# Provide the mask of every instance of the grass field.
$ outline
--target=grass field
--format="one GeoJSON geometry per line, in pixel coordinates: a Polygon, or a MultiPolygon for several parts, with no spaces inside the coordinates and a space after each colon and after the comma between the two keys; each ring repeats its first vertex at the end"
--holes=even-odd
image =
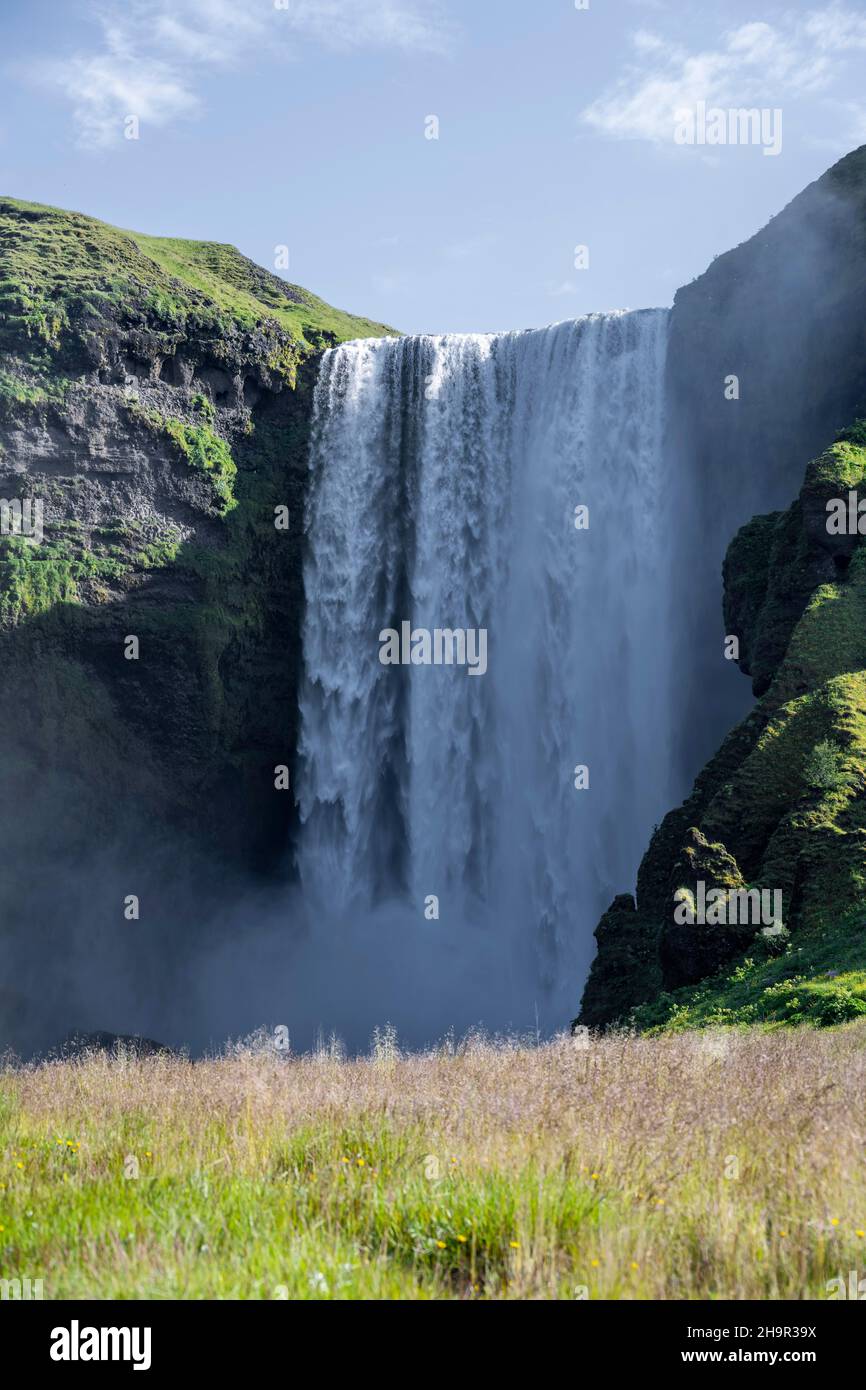
{"type": "Polygon", "coordinates": [[[0,1070],[0,1278],[43,1279],[44,1298],[341,1299],[540,1299],[828,1298],[828,1280],[866,1274],[866,1025],[856,1021],[838,1028],[609,1037],[583,1047],[566,1038],[544,1045],[477,1040],[405,1057],[386,1033],[369,1058],[346,1062],[337,1049],[294,1059],[259,1045],[200,1062],[168,1057],[105,1056],[0,1070]]]}

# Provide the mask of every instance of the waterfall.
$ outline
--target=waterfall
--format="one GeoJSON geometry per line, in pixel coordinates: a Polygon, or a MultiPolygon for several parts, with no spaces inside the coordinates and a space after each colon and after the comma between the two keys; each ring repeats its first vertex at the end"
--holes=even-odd
{"type": "MultiPolygon", "coordinates": [[[[593,315],[538,331],[362,340],[324,353],[315,394],[306,526],[305,608],[297,794],[301,823],[297,865],[304,899],[317,905],[317,932],[343,932],[382,903],[402,912],[408,933],[442,934],[443,1028],[447,1026],[448,975],[459,975],[461,946],[482,940],[490,959],[510,961],[512,996],[535,1006],[560,985],[573,1012],[593,950],[592,929],[614,892],[630,887],[654,821],[670,803],[669,762],[675,655],[673,573],[677,555],[663,445],[663,383],[668,314],[654,310],[593,315]],[[382,664],[380,633],[412,630],[487,633],[487,670],[471,674],[469,664],[382,664]],[[576,788],[580,766],[588,768],[588,787],[576,788]]],[[[427,948],[425,969],[436,971],[435,945],[427,948]]]]}

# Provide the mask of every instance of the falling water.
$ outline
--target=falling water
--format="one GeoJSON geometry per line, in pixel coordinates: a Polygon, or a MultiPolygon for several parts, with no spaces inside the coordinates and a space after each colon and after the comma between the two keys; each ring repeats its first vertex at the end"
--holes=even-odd
{"type": "Polygon", "coordinates": [[[519,962],[513,996],[535,1004],[559,984],[574,1007],[593,949],[591,930],[613,893],[631,885],[651,827],[671,799],[667,768],[673,709],[672,581],[677,549],[668,513],[673,489],[665,476],[662,401],[668,314],[656,310],[594,315],[539,331],[362,340],[340,346],[323,356],[315,399],[305,570],[306,601],[298,795],[302,827],[298,856],[302,892],[319,910],[317,931],[344,930],[379,904],[401,905],[408,932],[443,933],[443,1028],[449,1026],[447,972],[459,973],[459,942],[481,932],[491,956],[519,962]],[[471,676],[466,665],[382,665],[379,633],[405,622],[414,629],[486,629],[487,673],[471,676]],[[575,788],[577,765],[588,767],[589,788],[575,788]],[[575,508],[588,507],[589,527],[577,529],[575,508]],[[439,900],[439,919],[424,917],[432,895],[439,900]]]}

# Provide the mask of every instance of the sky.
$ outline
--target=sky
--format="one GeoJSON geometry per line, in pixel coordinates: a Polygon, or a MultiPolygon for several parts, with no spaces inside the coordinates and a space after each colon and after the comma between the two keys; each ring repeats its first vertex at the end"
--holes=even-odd
{"type": "Polygon", "coordinates": [[[81,211],[138,231],[227,242],[274,270],[276,247],[288,247],[289,267],[278,272],[340,307],[411,332],[492,331],[538,326],[597,310],[665,305],[717,255],[749,237],[840,156],[866,141],[866,5],[687,0],[69,0],[0,0],[0,193],[81,211]],[[781,149],[768,155],[765,144],[688,142],[682,134],[703,101],[709,109],[752,108],[781,113],[781,149]]]}

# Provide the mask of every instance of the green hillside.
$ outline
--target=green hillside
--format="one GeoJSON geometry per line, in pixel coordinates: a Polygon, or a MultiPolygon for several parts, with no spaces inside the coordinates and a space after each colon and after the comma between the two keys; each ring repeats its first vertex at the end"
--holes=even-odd
{"type": "Polygon", "coordinates": [[[641,1029],[758,1023],[773,1025],[805,1021],[824,1026],[866,1015],[866,555],[860,534],[828,534],[827,504],[866,485],[866,422],[858,420],[809,465],[800,495],[786,511],[753,518],[732,540],[725,561],[725,630],[740,639],[740,669],[752,677],[758,702],[702,772],[689,799],[658,826],[639,870],[637,900],[621,894],[596,929],[599,949],[584,995],[580,1021],[597,1027],[626,1019],[641,1029]],[[783,931],[769,938],[754,927],[676,924],[674,910],[678,895],[701,882],[733,891],[758,888],[781,891],[783,931]]]}
{"type": "Polygon", "coordinates": [[[124,322],[136,311],[171,332],[192,327],[221,331],[252,330],[274,324],[286,331],[302,353],[332,342],[394,332],[382,324],[335,309],[311,293],[254,264],[231,245],[156,237],[120,229],[83,214],[0,196],[0,347],[8,350],[28,346],[27,357],[34,366],[43,350],[57,349],[64,335],[99,321],[124,322]]]}

